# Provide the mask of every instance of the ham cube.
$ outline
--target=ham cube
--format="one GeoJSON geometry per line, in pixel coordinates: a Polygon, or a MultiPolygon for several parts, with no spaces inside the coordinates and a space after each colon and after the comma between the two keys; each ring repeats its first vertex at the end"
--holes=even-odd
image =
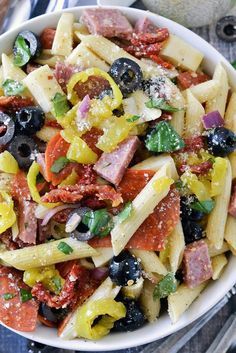
{"type": "Polygon", "coordinates": [[[126,38],[130,37],[133,31],[133,29],[131,25],[127,19],[119,10],[113,9],[95,8],[97,9],[85,9],[81,17],[81,22],[87,26],[90,33],[95,34],[101,35],[109,38],[113,37],[126,38]]]}
{"type": "Polygon", "coordinates": [[[20,200],[19,203],[19,233],[18,238],[24,242],[25,243],[32,244],[36,244],[37,230],[37,220],[35,216],[35,213],[36,203],[35,203],[31,201],[24,200],[20,200]]]}
{"type": "Polygon", "coordinates": [[[138,19],[135,25],[134,29],[136,33],[155,33],[158,27],[151,22],[147,17],[143,17],[139,19],[138,19]]]}
{"type": "Polygon", "coordinates": [[[184,281],[188,287],[192,288],[196,287],[200,284],[212,277],[212,269],[210,257],[208,251],[208,246],[203,240],[199,240],[192,243],[186,246],[184,253],[183,259],[183,263],[184,281]]]}
{"type": "Polygon", "coordinates": [[[128,138],[118,145],[118,147],[113,151],[109,153],[103,153],[102,155],[95,165],[94,169],[97,173],[99,175],[106,180],[116,185],[118,185],[122,179],[124,174],[136,151],[139,146],[140,142],[137,136],[133,136],[128,138]]]}
{"type": "Polygon", "coordinates": [[[229,214],[235,218],[236,218],[236,187],[234,187],[234,190],[231,196],[228,212],[229,212],[229,214]]]}

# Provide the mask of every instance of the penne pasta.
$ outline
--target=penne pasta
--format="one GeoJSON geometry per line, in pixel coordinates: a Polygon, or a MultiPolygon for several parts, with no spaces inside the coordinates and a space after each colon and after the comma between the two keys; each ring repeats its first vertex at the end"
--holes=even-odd
{"type": "Polygon", "coordinates": [[[101,59],[96,55],[87,47],[83,44],[85,43],[80,43],[71,53],[67,58],[66,61],[67,64],[76,65],[85,69],[92,67],[96,67],[102,70],[107,72],[109,70],[109,66],[105,61],[101,59]]]}
{"type": "Polygon", "coordinates": [[[3,172],[0,172],[0,190],[4,190],[6,192],[10,192],[11,190],[11,183],[14,177],[14,175],[12,174],[7,173],[3,172]]]}
{"type": "Polygon", "coordinates": [[[203,54],[199,51],[183,40],[177,36],[171,34],[163,47],[160,52],[161,57],[171,62],[176,66],[189,70],[196,71],[201,63],[203,58],[203,54]]]}
{"type": "Polygon", "coordinates": [[[137,281],[137,282],[131,285],[129,285],[123,286],[121,290],[125,298],[126,297],[131,298],[137,300],[139,298],[142,291],[143,290],[144,280],[141,276],[137,281]]]}
{"type": "Polygon", "coordinates": [[[176,292],[169,295],[168,298],[168,310],[172,323],[176,323],[177,321],[180,317],[200,294],[209,282],[205,282],[200,285],[194,288],[188,288],[186,285],[182,284],[178,287],[176,292]]]}
{"type": "Polygon", "coordinates": [[[36,134],[37,137],[41,140],[45,142],[51,141],[49,140],[59,132],[62,131],[58,128],[47,126],[43,126],[36,134]]]}
{"type": "MultiPolygon", "coordinates": [[[[208,81],[207,81],[194,86],[189,88],[189,89],[191,92],[197,99],[200,103],[203,103],[215,98],[220,88],[220,82],[217,80],[213,79],[208,81]]],[[[186,90],[184,93],[185,96],[186,92],[186,90]]]]}
{"type": "Polygon", "coordinates": [[[215,257],[216,256],[224,253],[230,250],[228,245],[226,241],[223,241],[223,243],[221,247],[222,248],[217,249],[212,243],[211,245],[211,242],[206,238],[203,240],[207,243],[208,247],[209,256],[211,257],[215,257]]]}
{"type": "MultiPolygon", "coordinates": [[[[109,298],[113,299],[116,297],[120,290],[120,286],[115,286],[109,277],[96,289],[96,290],[88,299],[85,303],[86,303],[104,298],[109,298]]],[[[70,319],[63,329],[63,331],[59,332],[59,334],[60,338],[68,340],[75,338],[77,335],[75,328],[76,328],[76,323],[77,309],[72,315],[70,319]]],[[[78,309],[82,307],[80,305],[80,307],[78,309]]]]}
{"type": "Polygon", "coordinates": [[[173,158],[169,155],[164,153],[158,156],[154,156],[150,157],[139,163],[131,167],[131,169],[140,170],[146,170],[150,169],[151,170],[158,171],[161,167],[167,163],[171,164],[170,165],[170,170],[171,178],[175,179],[174,180],[178,179],[178,175],[175,164],[173,158]]]}
{"type": "Polygon", "coordinates": [[[218,81],[220,85],[220,89],[218,91],[215,97],[211,99],[208,99],[206,103],[206,113],[218,110],[223,118],[224,117],[226,104],[228,95],[229,87],[227,74],[221,63],[219,63],[216,67],[213,77],[213,81],[214,80],[218,81]]]}
{"type": "Polygon", "coordinates": [[[77,39],[78,41],[78,35],[77,37],[76,32],[80,33],[81,34],[88,35],[89,33],[88,28],[83,24],[78,22],[74,22],[76,23],[73,23],[73,31],[75,35],[75,36],[77,39]]]}
{"type": "Polygon", "coordinates": [[[34,61],[36,63],[42,65],[47,65],[52,68],[56,68],[55,67],[58,62],[63,62],[64,60],[64,56],[58,55],[54,55],[51,50],[43,50],[39,57],[35,58],[34,61]]]}
{"type": "Polygon", "coordinates": [[[113,252],[112,248],[97,248],[97,255],[92,257],[93,262],[95,266],[95,267],[99,267],[103,266],[108,263],[108,262],[113,256],[113,252]]]}
{"type": "Polygon", "coordinates": [[[52,112],[53,108],[52,100],[56,93],[64,94],[60,86],[54,76],[53,72],[47,64],[35,70],[29,74],[23,81],[23,82],[27,87],[34,97],[37,102],[41,107],[45,113],[52,112]]]}
{"type": "Polygon", "coordinates": [[[212,258],[211,260],[213,272],[212,278],[213,280],[217,280],[221,275],[225,266],[226,266],[227,262],[228,262],[226,257],[223,253],[212,258]]]}
{"type": "Polygon", "coordinates": [[[56,31],[52,47],[52,53],[55,55],[59,55],[66,56],[70,55],[71,51],[72,51],[73,37],[73,29],[74,15],[71,13],[63,13],[60,18],[58,22],[56,31]]]}
{"type": "MultiPolygon", "coordinates": [[[[225,119],[224,117],[225,123],[225,127],[231,130],[235,133],[236,133],[236,92],[233,92],[230,98],[225,115],[225,119]]],[[[232,179],[235,179],[236,177],[236,153],[235,151],[229,155],[229,159],[231,164],[232,172],[232,179]]]]}
{"type": "Polygon", "coordinates": [[[153,300],[153,293],[155,286],[152,282],[145,278],[144,282],[143,289],[139,299],[140,304],[143,311],[146,317],[149,322],[154,322],[157,318],[159,316],[161,304],[160,303],[160,299],[153,300]]]}
{"type": "Polygon", "coordinates": [[[231,190],[232,176],[231,168],[229,160],[227,158],[227,165],[228,163],[226,174],[224,185],[221,194],[215,197],[215,206],[209,215],[207,224],[206,233],[207,237],[212,244],[218,249],[222,248],[224,237],[225,228],[227,217],[228,211],[228,207],[230,199],[231,190]]]}
{"type": "Polygon", "coordinates": [[[38,267],[51,265],[62,262],[96,255],[97,251],[84,242],[76,241],[78,240],[70,238],[67,238],[38,245],[26,247],[21,249],[10,251],[3,252],[0,256],[0,260],[17,269],[21,270],[25,270],[38,267]],[[68,254],[66,254],[62,251],[58,249],[59,244],[63,242],[73,250],[68,254]]]}
{"type": "Polygon", "coordinates": [[[229,213],[227,219],[226,223],[225,234],[225,239],[227,243],[230,247],[230,249],[236,252],[236,218],[232,217],[229,213]]]}
{"type": "Polygon", "coordinates": [[[170,122],[171,125],[176,131],[180,136],[182,136],[184,131],[184,117],[185,113],[184,110],[179,110],[181,111],[175,112],[173,113],[172,118],[170,122]]]}
{"type": "Polygon", "coordinates": [[[184,136],[187,138],[196,135],[201,135],[201,134],[203,130],[203,126],[201,118],[202,118],[205,112],[204,108],[201,104],[195,97],[192,93],[190,89],[186,90],[186,104],[185,123],[184,136]]]}
{"type": "Polygon", "coordinates": [[[124,248],[132,236],[139,227],[148,216],[148,215],[152,213],[154,209],[161,200],[169,193],[170,187],[165,188],[164,190],[158,193],[153,186],[153,182],[157,181],[163,178],[163,177],[170,176],[170,163],[164,164],[159,171],[157,171],[153,177],[132,202],[133,209],[131,215],[125,220],[121,223],[117,223],[114,227],[111,232],[111,238],[113,250],[115,256],[119,254],[124,248]]]}
{"type": "Polygon", "coordinates": [[[136,249],[133,249],[129,251],[139,259],[141,260],[141,263],[145,272],[151,275],[152,273],[160,275],[164,275],[163,276],[167,274],[167,270],[160,260],[156,253],[153,251],[140,250],[136,249]]]}
{"type": "Polygon", "coordinates": [[[181,221],[179,221],[175,228],[170,235],[168,239],[169,249],[169,257],[170,267],[172,272],[175,273],[179,267],[182,261],[185,245],[185,243],[183,231],[181,221]]]}
{"type": "Polygon", "coordinates": [[[12,58],[11,58],[5,54],[2,54],[2,71],[3,81],[5,81],[7,79],[15,80],[20,82],[25,79],[27,75],[26,74],[21,68],[14,65],[13,62],[12,58]]]}

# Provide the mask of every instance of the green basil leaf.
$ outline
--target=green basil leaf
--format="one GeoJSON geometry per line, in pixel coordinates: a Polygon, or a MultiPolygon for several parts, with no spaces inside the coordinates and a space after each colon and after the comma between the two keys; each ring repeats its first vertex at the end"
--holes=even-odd
{"type": "Polygon", "coordinates": [[[53,99],[52,98],[53,108],[54,112],[56,117],[58,117],[62,116],[70,109],[68,101],[66,96],[60,93],[56,93],[53,99]]]}
{"type": "Polygon", "coordinates": [[[131,117],[126,119],[127,122],[134,122],[138,120],[139,118],[140,120],[140,116],[138,115],[134,115],[131,117]]]}
{"type": "Polygon", "coordinates": [[[132,202],[127,202],[124,207],[122,211],[117,215],[118,221],[120,223],[121,223],[125,220],[130,216],[133,209],[133,207],[132,202]]]}
{"type": "Polygon", "coordinates": [[[67,255],[71,254],[73,252],[73,248],[65,242],[62,241],[58,244],[57,249],[59,250],[63,253],[67,255]]]}
{"type": "Polygon", "coordinates": [[[15,297],[16,295],[12,293],[5,293],[1,296],[3,296],[4,300],[9,300],[15,297]]]}
{"type": "Polygon", "coordinates": [[[8,79],[4,81],[2,85],[4,92],[5,96],[8,96],[17,95],[23,92],[25,88],[23,84],[17,81],[9,79],[8,79]]]}
{"type": "Polygon", "coordinates": [[[91,211],[87,212],[82,219],[82,223],[83,223],[88,226],[89,229],[91,233],[98,236],[102,238],[109,234],[112,229],[114,225],[112,216],[108,213],[106,209],[99,209],[101,210],[91,211]]]}
{"type": "Polygon", "coordinates": [[[149,151],[158,152],[171,152],[176,151],[184,147],[185,145],[184,141],[183,140],[173,128],[170,124],[165,121],[160,121],[147,137],[145,142],[146,146],[149,151]]]}
{"type": "Polygon", "coordinates": [[[20,296],[21,300],[23,303],[28,301],[32,299],[32,295],[31,292],[25,289],[21,288],[20,291],[20,296]]]}
{"type": "Polygon", "coordinates": [[[177,282],[173,273],[170,272],[156,285],[153,292],[153,296],[154,300],[167,297],[170,294],[175,292],[177,288],[177,282]]]}
{"type": "Polygon", "coordinates": [[[15,66],[19,66],[20,67],[25,65],[30,60],[31,56],[30,49],[25,40],[22,36],[18,36],[15,42],[15,43],[13,51],[14,55],[14,59],[13,62],[15,66]]]}
{"type": "Polygon", "coordinates": [[[204,213],[209,214],[213,209],[215,205],[215,201],[211,200],[207,200],[203,201],[197,201],[190,204],[190,207],[195,210],[200,211],[204,213]]]}
{"type": "Polygon", "coordinates": [[[151,99],[147,102],[144,104],[149,108],[157,108],[165,111],[172,112],[177,112],[183,109],[176,108],[170,105],[166,102],[164,98],[158,98],[156,99],[151,99]]]}
{"type": "Polygon", "coordinates": [[[61,156],[63,157],[59,157],[53,164],[50,169],[52,173],[58,173],[69,163],[69,159],[66,159],[68,158],[61,156]]]}
{"type": "Polygon", "coordinates": [[[55,287],[55,293],[58,294],[61,292],[62,286],[61,279],[58,277],[53,277],[52,280],[53,284],[55,287]]]}
{"type": "Polygon", "coordinates": [[[236,69],[236,59],[235,61],[230,64],[236,69]]]}

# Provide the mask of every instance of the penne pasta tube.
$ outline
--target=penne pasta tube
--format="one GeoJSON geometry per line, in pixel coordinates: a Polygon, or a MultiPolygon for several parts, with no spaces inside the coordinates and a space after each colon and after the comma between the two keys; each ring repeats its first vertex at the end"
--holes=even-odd
{"type": "Polygon", "coordinates": [[[176,292],[169,295],[168,298],[168,310],[172,323],[176,323],[180,317],[188,308],[196,298],[197,298],[208,283],[208,280],[200,285],[194,288],[188,288],[186,285],[182,284],[178,287],[176,292]]]}
{"type": "Polygon", "coordinates": [[[198,68],[203,58],[203,54],[199,51],[183,40],[177,36],[171,34],[166,42],[166,43],[160,52],[161,57],[171,62],[176,66],[178,66],[188,70],[196,71],[198,68]]]}
{"type": "Polygon", "coordinates": [[[229,90],[228,77],[226,71],[220,62],[216,67],[214,72],[213,79],[218,81],[220,84],[220,88],[214,98],[207,100],[206,105],[206,113],[218,110],[223,118],[224,117],[226,104],[229,90]]]}
{"type": "Polygon", "coordinates": [[[11,190],[11,183],[14,177],[14,175],[12,174],[7,173],[3,172],[0,172],[0,190],[4,190],[6,192],[10,192],[11,190]]]}
{"type": "Polygon", "coordinates": [[[43,126],[36,134],[37,137],[41,140],[45,142],[49,142],[51,138],[57,134],[57,133],[61,131],[59,128],[52,127],[48,126],[43,126]]]}
{"type": "Polygon", "coordinates": [[[77,37],[76,32],[80,33],[81,34],[88,35],[89,33],[88,28],[83,24],[78,22],[74,22],[73,25],[73,32],[75,32],[75,36],[76,36],[78,40],[78,35],[77,37]]]}
{"type": "Polygon", "coordinates": [[[74,17],[73,13],[63,13],[60,18],[58,22],[56,31],[52,47],[52,52],[54,55],[58,55],[67,56],[71,53],[72,49],[73,41],[73,29],[74,17]]]}
{"type": "Polygon", "coordinates": [[[124,248],[132,236],[148,216],[152,213],[154,209],[158,204],[168,193],[170,189],[170,185],[162,190],[163,191],[158,192],[153,188],[153,183],[166,177],[170,177],[170,164],[166,163],[159,171],[157,171],[153,177],[132,202],[132,206],[133,206],[131,215],[125,220],[121,223],[117,223],[114,227],[111,232],[111,238],[113,250],[115,256],[119,254],[124,248]]]}
{"type": "Polygon", "coordinates": [[[209,215],[206,229],[206,233],[207,237],[212,244],[218,249],[222,248],[224,237],[225,228],[227,217],[228,211],[228,207],[230,199],[231,190],[232,176],[231,168],[229,160],[227,158],[227,164],[228,164],[227,168],[226,175],[223,187],[221,194],[215,197],[215,206],[209,215]]]}
{"type": "Polygon", "coordinates": [[[98,254],[97,255],[92,257],[93,262],[96,268],[97,267],[104,266],[113,256],[113,252],[112,248],[98,248],[96,249],[98,254]]]}
{"type": "Polygon", "coordinates": [[[27,76],[22,82],[27,86],[29,90],[32,94],[37,102],[41,107],[45,113],[52,112],[53,108],[52,100],[56,93],[64,94],[54,75],[52,70],[50,69],[48,65],[45,65],[33,71],[29,74],[27,76]]]}
{"type": "Polygon", "coordinates": [[[185,113],[184,110],[179,110],[181,111],[175,112],[173,113],[172,118],[170,122],[170,124],[180,136],[182,136],[184,131],[184,117],[185,113]]]}
{"type": "Polygon", "coordinates": [[[128,297],[136,300],[138,299],[143,289],[144,280],[141,276],[137,281],[137,282],[131,285],[123,286],[121,290],[124,296],[124,297],[128,297]]]}
{"type": "Polygon", "coordinates": [[[150,274],[154,273],[165,276],[167,274],[167,270],[165,266],[162,263],[157,255],[154,251],[149,251],[143,250],[134,249],[130,250],[130,252],[137,257],[136,258],[141,260],[141,264],[145,272],[150,274]]]}
{"type": "MultiPolygon", "coordinates": [[[[96,291],[87,299],[86,303],[101,299],[108,298],[114,299],[116,297],[120,290],[120,286],[115,286],[109,277],[96,289],[96,291]]],[[[80,306],[72,315],[69,321],[63,329],[63,331],[59,333],[60,338],[68,340],[75,338],[77,336],[75,328],[76,322],[77,310],[82,307],[80,306]]]]}
{"type": "Polygon", "coordinates": [[[2,54],[2,65],[3,81],[7,80],[5,79],[10,79],[21,82],[27,75],[26,74],[21,68],[14,65],[13,62],[12,58],[11,58],[5,54],[2,54]]]}
{"type": "Polygon", "coordinates": [[[179,267],[182,261],[184,251],[185,247],[185,243],[183,231],[181,222],[180,220],[170,235],[168,240],[169,248],[169,259],[170,267],[172,272],[175,273],[179,267]]]}
{"type": "MultiPolygon", "coordinates": [[[[225,119],[224,117],[225,123],[225,127],[231,130],[235,133],[236,133],[236,92],[233,92],[230,98],[225,115],[225,119]]],[[[231,164],[232,172],[232,179],[235,179],[236,177],[236,151],[235,151],[229,155],[229,159],[231,164]]]]}
{"type": "Polygon", "coordinates": [[[140,304],[143,311],[146,317],[149,322],[154,322],[157,318],[159,315],[161,305],[160,304],[160,299],[153,300],[153,293],[155,286],[152,282],[145,278],[144,282],[143,289],[139,299],[140,304]]]}
{"type": "Polygon", "coordinates": [[[230,250],[228,245],[226,241],[223,241],[223,243],[221,247],[222,248],[217,249],[212,243],[211,245],[211,242],[206,238],[203,240],[207,243],[208,247],[209,256],[211,257],[215,257],[216,256],[224,253],[230,250]]]}
{"type": "Polygon", "coordinates": [[[43,52],[39,57],[34,60],[37,64],[43,65],[47,65],[52,68],[56,68],[55,67],[58,62],[62,62],[64,61],[64,57],[59,55],[47,54],[43,52]]]}
{"type": "Polygon", "coordinates": [[[212,258],[211,260],[213,272],[212,279],[214,280],[218,279],[221,275],[225,266],[226,266],[227,262],[228,262],[226,257],[223,253],[212,258]]]}
{"type": "Polygon", "coordinates": [[[191,90],[187,89],[186,92],[186,105],[185,122],[184,137],[188,138],[189,137],[196,135],[201,135],[201,134],[203,130],[203,126],[201,118],[202,118],[205,112],[204,108],[201,104],[195,97],[192,93],[191,90]]]}
{"type": "Polygon", "coordinates": [[[97,251],[87,244],[88,243],[77,241],[76,239],[68,238],[62,239],[42,244],[23,248],[18,250],[8,251],[0,254],[0,260],[17,269],[21,270],[25,270],[43,266],[48,266],[54,264],[71,260],[93,256],[97,255],[97,251]],[[63,243],[67,244],[64,246],[72,248],[68,254],[58,249],[58,246],[63,243]]]}
{"type": "MultiPolygon", "coordinates": [[[[197,99],[200,103],[203,103],[214,98],[217,94],[219,89],[220,89],[220,85],[219,81],[213,79],[199,84],[195,86],[189,88],[189,89],[191,92],[197,99]]],[[[186,90],[183,94],[185,95],[186,94],[186,90]]]]}
{"type": "Polygon", "coordinates": [[[140,170],[151,170],[158,171],[161,167],[167,163],[171,164],[170,165],[170,168],[171,178],[174,178],[172,179],[176,180],[178,179],[178,175],[175,164],[173,159],[170,155],[166,154],[163,153],[158,156],[153,156],[149,158],[148,158],[141,162],[131,167],[131,169],[140,170]]]}
{"type": "Polygon", "coordinates": [[[225,234],[225,239],[228,244],[231,247],[229,248],[235,252],[236,252],[236,218],[232,217],[229,213],[227,219],[226,223],[225,234]]]}

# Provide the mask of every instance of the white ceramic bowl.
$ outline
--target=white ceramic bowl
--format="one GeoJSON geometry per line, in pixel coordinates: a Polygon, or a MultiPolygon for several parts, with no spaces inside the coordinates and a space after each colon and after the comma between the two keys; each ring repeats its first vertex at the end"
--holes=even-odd
{"type": "MultiPolygon", "coordinates": [[[[30,333],[16,332],[19,334],[30,339],[52,346],[68,349],[84,351],[102,351],[123,349],[148,343],[155,340],[162,338],[182,328],[195,320],[205,313],[219,301],[231,288],[236,282],[236,257],[232,257],[229,262],[221,278],[213,283],[211,283],[176,324],[171,324],[170,320],[167,314],[162,315],[154,324],[147,324],[139,330],[129,333],[123,333],[111,334],[101,340],[96,342],[77,339],[70,341],[64,341],[57,337],[56,329],[51,329],[44,326],[38,326],[34,333],[30,333]]],[[[217,63],[222,62],[228,72],[231,86],[236,90],[236,72],[223,56],[204,40],[189,30],[178,24],[172,21],[152,13],[130,8],[116,7],[122,11],[132,22],[143,16],[147,16],[156,24],[160,26],[167,27],[170,31],[183,39],[202,52],[205,56],[204,63],[204,69],[210,74],[212,74],[217,63]]],[[[23,24],[17,28],[6,33],[0,37],[0,53],[5,52],[7,53],[11,51],[14,39],[19,31],[27,29],[39,33],[46,27],[55,27],[60,17],[61,12],[57,12],[40,16],[29,21],[23,24]]],[[[85,6],[66,10],[68,12],[73,12],[76,18],[79,18],[85,6]]]]}

